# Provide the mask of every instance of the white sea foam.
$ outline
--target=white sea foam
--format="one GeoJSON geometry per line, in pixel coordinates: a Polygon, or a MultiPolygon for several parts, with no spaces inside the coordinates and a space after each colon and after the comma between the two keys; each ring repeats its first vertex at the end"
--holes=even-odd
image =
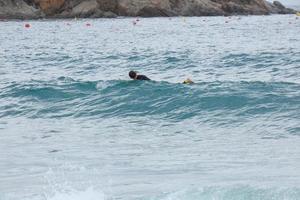
{"type": "Polygon", "coordinates": [[[102,191],[98,191],[93,188],[88,188],[88,189],[81,191],[72,190],[67,192],[56,192],[54,196],[50,197],[47,197],[47,200],[105,200],[106,198],[103,192],[102,191]]]}

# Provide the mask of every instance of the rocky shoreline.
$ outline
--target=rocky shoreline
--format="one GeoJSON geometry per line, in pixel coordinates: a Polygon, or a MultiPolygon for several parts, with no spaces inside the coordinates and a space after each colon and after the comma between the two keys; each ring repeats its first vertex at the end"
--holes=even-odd
{"type": "Polygon", "coordinates": [[[51,18],[99,18],[104,17],[109,18],[121,16],[130,16],[153,17],[188,16],[217,16],[240,15],[258,15],[281,14],[292,14],[297,12],[295,10],[287,8],[277,1],[271,3],[264,0],[0,0],[0,19],[28,19],[51,18]]]}

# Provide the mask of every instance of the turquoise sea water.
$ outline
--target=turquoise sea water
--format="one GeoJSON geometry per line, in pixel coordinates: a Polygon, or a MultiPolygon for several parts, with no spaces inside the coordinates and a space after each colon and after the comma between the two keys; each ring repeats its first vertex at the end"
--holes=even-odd
{"type": "Polygon", "coordinates": [[[249,200],[272,199],[300,200],[300,20],[293,15],[275,16],[176,18],[156,18],[142,19],[133,25],[134,18],[116,19],[42,21],[17,22],[0,22],[0,196],[0,200],[193,200],[249,200]],[[150,82],[130,81],[127,74],[129,70],[136,70],[154,80],[150,82]],[[188,77],[196,81],[194,85],[179,84],[188,77]],[[30,23],[32,28],[24,28],[24,23],[30,23]]]}

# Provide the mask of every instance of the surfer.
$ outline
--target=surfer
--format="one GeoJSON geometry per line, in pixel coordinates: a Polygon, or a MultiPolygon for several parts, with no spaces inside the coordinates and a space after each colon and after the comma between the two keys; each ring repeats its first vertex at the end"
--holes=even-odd
{"type": "Polygon", "coordinates": [[[183,81],[183,84],[193,84],[194,83],[191,79],[187,78],[187,79],[183,81]]]}
{"type": "MultiPolygon", "coordinates": [[[[138,75],[137,72],[133,71],[130,71],[129,73],[129,77],[134,80],[147,80],[147,81],[151,80],[151,79],[144,75],[138,75]]],[[[195,83],[190,79],[188,78],[181,83],[185,84],[191,84],[195,83]]]]}
{"type": "Polygon", "coordinates": [[[138,80],[152,80],[147,77],[148,76],[142,75],[138,75],[135,71],[131,71],[129,72],[129,76],[131,79],[138,80]]]}

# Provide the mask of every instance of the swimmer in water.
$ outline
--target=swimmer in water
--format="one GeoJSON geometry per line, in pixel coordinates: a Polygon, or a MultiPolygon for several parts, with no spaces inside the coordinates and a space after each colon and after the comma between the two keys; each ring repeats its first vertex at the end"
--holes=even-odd
{"type": "MultiPolygon", "coordinates": [[[[152,80],[147,77],[148,76],[143,75],[139,75],[134,71],[130,71],[129,73],[129,77],[134,80],[148,80],[146,81],[152,80]]],[[[190,79],[188,78],[181,83],[185,84],[191,84],[195,83],[190,79]]]]}
{"type": "Polygon", "coordinates": [[[183,84],[194,84],[194,83],[191,79],[187,78],[187,79],[183,81],[183,84]]]}
{"type": "Polygon", "coordinates": [[[129,76],[131,79],[138,80],[149,80],[147,81],[152,80],[147,77],[148,76],[142,75],[138,75],[135,71],[131,71],[129,72],[129,76]]]}

